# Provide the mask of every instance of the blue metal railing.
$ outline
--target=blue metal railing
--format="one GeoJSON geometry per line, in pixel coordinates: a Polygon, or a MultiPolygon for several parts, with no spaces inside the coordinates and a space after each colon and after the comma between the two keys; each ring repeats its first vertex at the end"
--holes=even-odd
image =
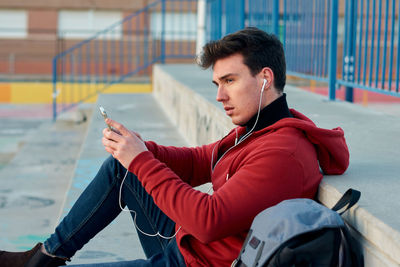
{"type": "Polygon", "coordinates": [[[287,62],[288,74],[306,78],[314,79],[328,82],[328,72],[329,48],[331,19],[331,12],[330,4],[336,1],[316,1],[312,9],[313,1],[308,0],[304,1],[294,1],[286,0],[284,4],[283,16],[285,33],[282,37],[284,41],[285,52],[287,53],[287,62]]]}
{"type": "Polygon", "coordinates": [[[358,88],[394,96],[400,96],[399,79],[399,72],[400,60],[399,56],[400,48],[400,36],[399,32],[400,24],[399,16],[400,10],[400,6],[399,1],[391,0],[371,0],[367,1],[359,0],[353,1],[346,1],[345,12],[345,32],[343,52],[343,68],[341,76],[337,81],[338,85],[345,86],[347,90],[346,99],[352,102],[352,88],[358,88]]]}
{"type": "MultiPolygon", "coordinates": [[[[188,59],[192,60],[195,55],[195,39],[196,35],[195,31],[197,0],[158,0],[133,13],[122,20],[99,32],[91,38],[81,41],[54,57],[53,62],[53,120],[60,113],[66,111],[98,94],[114,84],[125,82],[131,77],[150,76],[151,66],[157,62],[164,62],[171,58],[188,59]],[[170,18],[179,13],[183,18],[177,23],[170,18]]],[[[70,39],[65,42],[72,42],[70,39]]]]}
{"type": "Polygon", "coordinates": [[[339,0],[243,0],[208,0],[208,40],[217,39],[228,33],[238,30],[243,26],[255,26],[280,37],[284,45],[286,56],[288,74],[307,79],[316,80],[328,83],[329,87],[329,99],[334,100],[336,96],[336,90],[342,86],[346,87],[346,100],[352,101],[354,88],[362,89],[400,97],[399,87],[400,51],[400,5],[398,0],[348,0],[340,1],[345,14],[339,14],[339,0]],[[244,16],[243,24],[237,23],[230,27],[225,26],[231,21],[244,16]],[[234,12],[227,8],[228,5],[244,6],[243,10],[234,12]]]}

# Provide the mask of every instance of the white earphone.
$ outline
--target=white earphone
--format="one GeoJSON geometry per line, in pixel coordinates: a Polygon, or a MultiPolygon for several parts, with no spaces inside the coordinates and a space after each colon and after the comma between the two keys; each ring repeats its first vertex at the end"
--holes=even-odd
{"type": "Polygon", "coordinates": [[[263,80],[263,84],[261,90],[261,92],[263,92],[266,84],[269,82],[264,78],[263,80]]]}

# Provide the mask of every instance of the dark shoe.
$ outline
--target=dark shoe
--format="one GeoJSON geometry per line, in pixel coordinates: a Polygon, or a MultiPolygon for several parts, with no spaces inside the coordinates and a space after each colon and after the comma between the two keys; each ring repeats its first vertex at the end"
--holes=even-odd
{"type": "Polygon", "coordinates": [[[41,243],[38,243],[35,247],[28,251],[24,252],[14,252],[0,251],[0,266],[3,267],[23,267],[34,254],[38,251],[40,251],[41,243]]]}
{"type": "Polygon", "coordinates": [[[35,247],[28,251],[24,252],[14,252],[0,251],[0,267],[33,267],[37,266],[40,267],[46,267],[61,266],[66,265],[65,262],[66,260],[56,257],[52,257],[42,253],[40,249],[43,243],[38,243],[35,247]]]}

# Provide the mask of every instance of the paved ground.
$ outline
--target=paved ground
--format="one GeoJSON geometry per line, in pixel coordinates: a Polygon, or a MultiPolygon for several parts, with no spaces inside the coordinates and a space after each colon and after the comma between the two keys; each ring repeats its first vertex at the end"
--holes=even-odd
{"type": "Polygon", "coordinates": [[[61,120],[56,123],[52,123],[50,115],[44,112],[43,106],[7,105],[1,105],[0,114],[9,114],[9,116],[0,116],[1,127],[0,136],[0,153],[3,157],[4,163],[0,173],[0,249],[19,250],[28,248],[40,241],[52,231],[58,220],[61,208],[64,203],[67,186],[73,174],[76,161],[78,157],[87,127],[87,123],[77,123],[66,120],[61,120]]]}
{"type": "Polygon", "coordinates": [[[42,121],[37,119],[20,119],[4,118],[0,118],[0,170],[13,158],[20,148],[24,143],[25,138],[28,132],[32,131],[38,128],[42,123],[42,121]]]}
{"type": "Polygon", "coordinates": [[[23,145],[28,134],[36,130],[43,122],[51,120],[51,110],[49,105],[26,105],[4,104],[0,104],[0,170],[14,157],[16,153],[23,145]]]}

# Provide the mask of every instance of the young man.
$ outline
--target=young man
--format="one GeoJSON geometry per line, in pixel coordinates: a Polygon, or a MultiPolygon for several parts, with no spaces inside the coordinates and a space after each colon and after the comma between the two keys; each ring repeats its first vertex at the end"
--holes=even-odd
{"type": "Polygon", "coordinates": [[[223,106],[227,115],[237,127],[222,139],[214,143],[194,148],[165,147],[149,141],[145,143],[136,132],[129,131],[122,125],[110,119],[105,121],[117,130],[103,129],[103,146],[113,156],[106,160],[96,176],[77,201],[74,206],[42,247],[39,243],[32,251],[18,253],[2,252],[0,262],[19,263],[11,266],[59,266],[113,220],[121,211],[119,203],[119,190],[122,182],[122,205],[137,213],[136,223],[143,248],[148,259],[114,263],[106,266],[229,266],[238,255],[253,219],[259,212],[286,199],[295,198],[314,198],[322,177],[320,167],[325,174],[342,174],[348,166],[349,155],[342,130],[338,128],[331,130],[317,128],[312,121],[293,109],[289,110],[283,90],[285,85],[285,59],[281,42],[275,37],[255,28],[247,28],[205,45],[199,63],[203,68],[213,67],[213,82],[217,88],[216,98],[223,106]],[[202,193],[192,188],[212,181],[213,195],[202,193]]]}

